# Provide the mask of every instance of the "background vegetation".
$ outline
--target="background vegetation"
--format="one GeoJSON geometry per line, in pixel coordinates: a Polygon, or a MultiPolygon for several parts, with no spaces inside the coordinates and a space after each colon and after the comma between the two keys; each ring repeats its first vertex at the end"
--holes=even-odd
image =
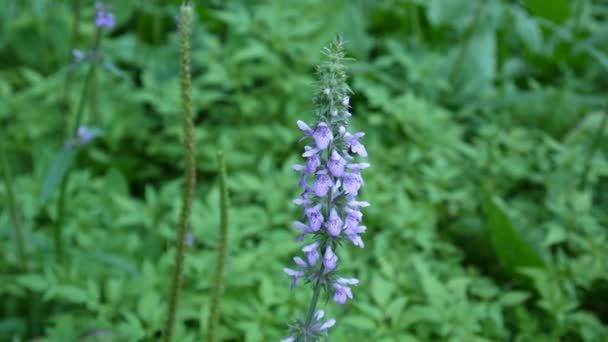
{"type": "MultiPolygon", "coordinates": [[[[287,336],[286,322],[306,310],[308,291],[289,291],[290,279],[281,272],[298,248],[292,223],[300,214],[290,200],[298,196],[297,176],[291,169],[302,151],[295,120],[312,118],[313,67],[321,60],[320,48],[342,31],[352,58],[353,125],[364,132],[370,158],[362,198],[373,204],[365,210],[366,249],[344,248],[339,255],[349,273],[361,279],[353,302],[346,306],[328,305],[329,316],[338,319],[330,337],[335,341],[608,341],[608,147],[605,127],[608,79],[608,2],[597,0],[536,0],[218,1],[196,2],[197,19],[193,28],[193,77],[199,180],[193,211],[194,244],[189,248],[176,340],[200,341],[205,337],[219,222],[216,150],[226,151],[231,199],[229,247],[219,333],[224,341],[272,341],[287,336]]],[[[44,207],[39,202],[54,159],[63,148],[65,123],[72,123],[88,63],[74,63],[70,49],[91,47],[95,35],[93,2],[81,1],[79,31],[74,35],[75,1],[4,1],[0,9],[0,136],[13,177],[11,181],[25,230],[29,269],[23,269],[8,208],[7,187],[0,184],[0,340],[75,341],[151,341],[160,337],[172,267],[183,171],[176,22],[179,1],[111,1],[118,25],[102,40],[103,62],[94,79],[83,122],[105,133],[79,153],[72,167],[62,228],[66,259],[55,261],[53,234],[59,194],[54,191],[44,207]]]]}

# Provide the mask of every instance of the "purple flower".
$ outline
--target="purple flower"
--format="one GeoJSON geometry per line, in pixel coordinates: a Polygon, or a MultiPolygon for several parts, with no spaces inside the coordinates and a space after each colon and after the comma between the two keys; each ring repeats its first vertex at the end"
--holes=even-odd
{"type": "Polygon", "coordinates": [[[356,285],[360,282],[354,278],[339,278],[333,285],[335,292],[334,299],[337,303],[341,304],[345,304],[347,299],[352,299],[353,295],[351,290],[349,286],[356,285]]]}
{"type": "Polygon", "coordinates": [[[303,269],[307,267],[309,267],[308,266],[305,261],[301,258],[296,256],[293,260],[294,260],[295,263],[303,269]]]}
{"type": "Polygon", "coordinates": [[[368,157],[367,152],[364,146],[358,141],[366,134],[362,132],[357,133],[353,135],[352,136],[349,132],[345,133],[344,138],[348,145],[349,145],[352,152],[357,154],[361,156],[362,157],[368,157]]]}
{"type": "Polygon", "coordinates": [[[346,163],[345,159],[335,150],[333,150],[331,155],[327,163],[327,166],[332,175],[336,177],[341,177],[343,176],[346,163]]]}
{"type": "Polygon", "coordinates": [[[320,259],[320,255],[318,251],[319,242],[315,242],[311,244],[302,248],[302,251],[306,253],[307,261],[308,259],[308,264],[311,266],[315,266],[316,262],[320,259]]]}
{"type": "Polygon", "coordinates": [[[186,237],[186,245],[191,247],[194,246],[195,242],[195,239],[193,234],[191,233],[193,232],[189,232],[186,237]]]}
{"type": "Polygon", "coordinates": [[[319,166],[320,166],[321,162],[319,154],[315,154],[307,158],[306,167],[306,172],[309,174],[314,174],[319,166]]]}
{"type": "Polygon", "coordinates": [[[295,338],[296,337],[290,336],[286,338],[281,340],[280,342],[294,342],[296,341],[295,338]]]}
{"type": "Polygon", "coordinates": [[[114,14],[110,11],[101,3],[97,1],[96,6],[97,13],[96,18],[96,26],[101,29],[105,28],[112,29],[115,25],[115,18],[114,14]]]}
{"type": "Polygon", "coordinates": [[[346,216],[345,225],[347,229],[350,227],[357,226],[361,220],[363,215],[360,211],[349,208],[345,208],[346,216]]]}
{"type": "Polygon", "coordinates": [[[331,246],[328,246],[324,254],[323,260],[323,264],[327,272],[330,272],[336,269],[337,265],[338,259],[337,255],[332,250],[331,246]]]}
{"type": "Polygon", "coordinates": [[[320,122],[317,127],[313,134],[313,138],[315,141],[316,145],[319,150],[325,150],[333,139],[333,135],[331,130],[325,122],[320,122]]]}
{"type": "Polygon", "coordinates": [[[292,289],[296,287],[298,283],[300,278],[304,275],[304,272],[302,271],[296,271],[289,268],[284,268],[283,271],[288,275],[293,277],[295,279],[293,279],[291,287],[292,289]]]}
{"type": "Polygon", "coordinates": [[[364,226],[355,225],[353,226],[349,226],[345,229],[345,233],[349,239],[353,242],[354,245],[360,247],[360,248],[364,248],[364,243],[362,239],[359,235],[360,234],[366,231],[366,227],[364,226]]]}
{"type": "Polygon", "coordinates": [[[299,221],[295,221],[294,224],[294,226],[298,229],[302,231],[302,234],[297,240],[301,242],[304,241],[305,238],[308,233],[312,233],[312,230],[305,224],[299,221]]]}
{"type": "MultiPolygon", "coordinates": [[[[327,330],[335,325],[336,322],[335,319],[330,319],[330,320],[322,324],[319,328],[319,332],[321,332],[325,334],[326,337],[328,335],[327,330]]],[[[324,310],[320,310],[315,313],[315,319],[318,324],[324,316],[324,310]]]]}
{"type": "Polygon", "coordinates": [[[313,188],[315,195],[321,197],[325,197],[333,185],[333,182],[330,176],[328,175],[326,170],[322,170],[317,172],[317,176],[313,188]]]}
{"type": "Polygon", "coordinates": [[[353,197],[357,195],[359,190],[361,186],[361,177],[356,174],[352,173],[345,173],[345,174],[343,178],[343,187],[345,192],[349,195],[353,197]]]}
{"type": "Polygon", "coordinates": [[[313,131],[304,121],[298,119],[297,124],[300,130],[302,130],[305,134],[305,135],[302,139],[312,135],[313,131]]]}
{"type": "Polygon", "coordinates": [[[316,206],[309,208],[305,209],[305,214],[308,218],[309,222],[309,227],[312,232],[317,232],[321,227],[324,221],[324,218],[321,212],[321,206],[322,205],[318,204],[316,206]]]}
{"type": "Polygon", "coordinates": [[[85,144],[90,142],[97,136],[96,132],[92,131],[92,130],[85,126],[80,126],[77,131],[77,133],[78,139],[81,144],[85,144]]]}
{"type": "Polygon", "coordinates": [[[335,237],[339,236],[344,224],[342,220],[338,214],[335,208],[332,208],[328,219],[326,225],[328,233],[332,236],[335,237]]]}
{"type": "Polygon", "coordinates": [[[342,103],[344,107],[349,108],[350,104],[350,98],[349,96],[345,96],[343,99],[342,103]]]}
{"type": "Polygon", "coordinates": [[[74,58],[75,62],[77,62],[78,63],[83,61],[86,55],[81,50],[77,49],[73,49],[72,54],[74,58]]]}

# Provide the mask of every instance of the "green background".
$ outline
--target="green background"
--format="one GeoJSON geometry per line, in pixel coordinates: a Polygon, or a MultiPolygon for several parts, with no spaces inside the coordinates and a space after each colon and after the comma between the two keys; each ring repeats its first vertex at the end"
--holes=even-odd
{"type": "MultiPolygon", "coordinates": [[[[608,150],[605,125],[608,82],[608,5],[605,1],[525,0],[234,1],[194,1],[197,14],[193,29],[192,51],[198,180],[192,220],[195,243],[188,250],[176,341],[202,341],[206,330],[219,221],[219,200],[216,151],[226,151],[231,201],[229,247],[220,331],[223,341],[276,341],[287,336],[287,322],[305,314],[312,290],[307,285],[290,291],[291,280],[281,271],[301,249],[293,223],[302,213],[290,201],[298,196],[298,175],[290,167],[300,161],[303,148],[295,121],[313,122],[314,66],[322,60],[321,49],[339,32],[346,38],[350,63],[354,131],[364,131],[371,167],[363,172],[366,182],[360,197],[373,205],[364,210],[365,250],[348,244],[337,252],[344,275],[360,278],[353,300],[342,307],[331,300],[320,304],[337,323],[329,335],[335,341],[608,341],[608,150]]],[[[67,257],[63,263],[55,263],[52,236],[58,192],[51,192],[46,206],[38,206],[46,184],[62,162],[65,123],[72,124],[86,71],[86,63],[74,64],[70,49],[88,50],[95,36],[93,1],[82,1],[78,33],[74,35],[75,1],[5,0],[0,8],[0,134],[13,175],[13,186],[25,226],[31,270],[20,269],[4,183],[0,187],[0,341],[157,341],[165,315],[181,196],[183,162],[176,23],[180,1],[112,1],[118,25],[102,39],[103,64],[94,77],[93,93],[86,103],[84,122],[105,132],[75,157],[67,191],[63,241],[67,257]]]]}

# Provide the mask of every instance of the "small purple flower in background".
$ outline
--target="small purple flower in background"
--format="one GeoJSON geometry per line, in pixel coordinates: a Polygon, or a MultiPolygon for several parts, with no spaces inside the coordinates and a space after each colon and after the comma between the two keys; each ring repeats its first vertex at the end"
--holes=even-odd
{"type": "Polygon", "coordinates": [[[113,13],[101,2],[97,2],[96,5],[97,14],[96,15],[96,26],[101,29],[105,28],[112,29],[115,25],[115,17],[113,13]]]}
{"type": "Polygon", "coordinates": [[[194,236],[192,232],[189,232],[186,237],[186,245],[190,247],[194,246],[195,242],[195,240],[194,236]]]}
{"type": "Polygon", "coordinates": [[[304,241],[309,235],[313,235],[313,242],[302,248],[307,261],[300,258],[294,260],[298,266],[297,271],[286,267],[283,271],[293,278],[292,287],[293,289],[301,278],[313,287],[313,297],[307,317],[290,325],[291,336],[282,341],[289,342],[317,341],[323,336],[327,336],[327,330],[335,325],[336,321],[332,319],[324,323],[320,321],[324,313],[320,311],[313,315],[321,290],[332,291],[334,301],[342,305],[354,297],[351,287],[359,283],[358,278],[341,278],[336,249],[345,241],[351,241],[356,247],[364,248],[364,243],[361,236],[367,228],[361,224],[363,216],[361,209],[370,205],[356,198],[364,184],[361,172],[371,164],[355,161],[356,157],[367,157],[367,150],[360,140],[366,135],[361,132],[353,134],[348,131],[351,104],[350,89],[346,82],[346,68],[343,63],[344,57],[343,43],[340,39],[324,51],[329,60],[317,67],[319,78],[319,90],[314,99],[317,119],[312,125],[298,119],[297,126],[305,134],[300,141],[310,139],[302,155],[306,161],[304,165],[296,165],[292,168],[301,174],[298,185],[303,189],[301,198],[294,200],[294,204],[304,206],[304,222],[296,221],[293,226],[302,233],[297,241],[304,241]],[[318,262],[321,256],[323,252],[322,263],[318,262]]]}
{"type": "Polygon", "coordinates": [[[100,129],[88,127],[86,126],[80,126],[77,131],[78,144],[83,145],[85,145],[89,143],[102,134],[102,132],[100,129]]]}
{"type": "Polygon", "coordinates": [[[85,126],[79,126],[76,133],[76,138],[74,139],[71,138],[66,140],[64,144],[64,149],[70,149],[77,146],[83,146],[88,144],[94,140],[97,137],[103,134],[101,130],[97,128],[92,128],[85,126]]]}
{"type": "Polygon", "coordinates": [[[73,49],[72,54],[74,58],[74,61],[78,63],[83,61],[85,59],[86,55],[85,53],[78,49],[73,49]]]}

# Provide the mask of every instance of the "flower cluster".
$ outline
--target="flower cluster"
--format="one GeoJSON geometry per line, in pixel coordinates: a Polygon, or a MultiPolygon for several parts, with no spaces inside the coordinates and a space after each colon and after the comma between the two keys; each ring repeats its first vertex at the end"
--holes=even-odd
{"type": "MultiPolygon", "coordinates": [[[[300,197],[293,202],[303,207],[303,220],[294,222],[294,226],[301,232],[298,241],[303,241],[311,234],[314,241],[301,249],[306,258],[294,257],[297,268],[285,268],[284,272],[293,278],[292,288],[296,287],[302,278],[313,286],[316,294],[322,287],[337,303],[345,304],[347,300],[353,298],[351,287],[360,283],[356,278],[345,278],[338,276],[338,257],[334,251],[346,240],[363,249],[364,243],[360,235],[367,229],[361,224],[363,215],[360,208],[370,206],[366,201],[357,201],[357,195],[364,184],[361,171],[371,166],[364,162],[356,162],[355,157],[367,157],[367,151],[360,141],[364,133],[352,134],[347,130],[350,116],[350,89],[346,83],[343,43],[339,40],[323,51],[329,59],[317,68],[319,79],[319,94],[314,98],[317,120],[313,126],[301,121],[296,123],[305,136],[301,139],[312,141],[304,149],[305,164],[292,167],[301,174],[299,184],[303,191],[300,197]]],[[[311,336],[318,336],[320,331],[313,329],[313,320],[309,317],[298,329],[290,329],[293,337],[290,341],[311,340],[311,336]]],[[[315,307],[318,295],[315,295],[311,304],[312,311],[315,307]]]]}
{"type": "Polygon", "coordinates": [[[96,9],[97,12],[96,17],[96,26],[101,29],[105,28],[112,29],[115,25],[115,17],[113,13],[101,2],[96,2],[96,9]]]}

